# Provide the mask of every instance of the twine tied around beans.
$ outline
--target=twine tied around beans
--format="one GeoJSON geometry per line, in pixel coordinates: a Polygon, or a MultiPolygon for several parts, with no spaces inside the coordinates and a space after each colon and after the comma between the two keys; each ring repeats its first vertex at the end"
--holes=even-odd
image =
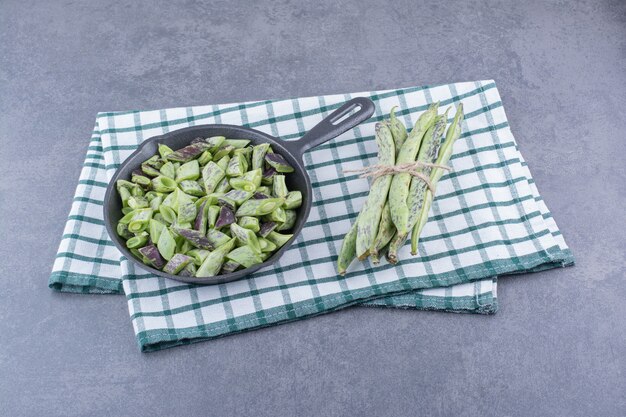
{"type": "Polygon", "coordinates": [[[374,179],[387,175],[402,173],[407,173],[414,177],[418,178],[423,181],[434,194],[435,190],[433,185],[430,181],[429,177],[419,170],[423,168],[439,168],[447,171],[451,171],[451,168],[447,166],[433,163],[416,161],[394,165],[385,165],[377,164],[358,169],[342,171],[345,173],[360,173],[359,178],[366,178],[370,177],[374,179]]]}

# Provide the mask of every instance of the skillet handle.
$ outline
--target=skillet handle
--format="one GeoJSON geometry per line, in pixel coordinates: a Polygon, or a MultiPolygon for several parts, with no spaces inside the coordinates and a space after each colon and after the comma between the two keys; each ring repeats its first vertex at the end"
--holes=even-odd
{"type": "Polygon", "coordinates": [[[310,130],[304,136],[298,140],[284,142],[285,146],[293,153],[300,157],[308,150],[312,148],[320,145],[338,136],[371,117],[375,110],[375,104],[368,98],[360,97],[349,100],[310,130]],[[355,108],[357,111],[344,118],[345,115],[353,111],[355,108]]]}

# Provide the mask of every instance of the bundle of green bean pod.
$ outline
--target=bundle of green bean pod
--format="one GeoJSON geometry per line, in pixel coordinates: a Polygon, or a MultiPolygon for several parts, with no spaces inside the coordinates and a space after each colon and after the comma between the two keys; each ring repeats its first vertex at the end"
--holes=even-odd
{"type": "Polygon", "coordinates": [[[245,139],[227,139],[221,136],[206,138],[196,138],[190,145],[178,150],[173,150],[163,144],[159,145],[158,154],[143,162],[141,168],[132,172],[131,181],[119,180],[116,187],[122,201],[124,215],[118,223],[117,232],[125,241],[132,254],[147,265],[170,274],[185,276],[206,277],[229,273],[261,263],[293,237],[289,232],[296,224],[297,210],[302,204],[302,192],[286,188],[286,175],[295,170],[266,143],[253,146],[245,139]]]}
{"type": "Polygon", "coordinates": [[[376,141],[379,148],[379,166],[395,165],[399,166],[415,162],[418,175],[414,175],[410,172],[398,172],[375,177],[368,196],[360,213],[344,239],[338,258],[337,267],[338,272],[343,275],[352,261],[356,258],[363,260],[370,256],[375,264],[379,263],[380,253],[386,250],[388,261],[393,264],[398,263],[398,251],[406,242],[409,231],[412,231],[411,242],[413,255],[417,254],[417,245],[420,234],[427,220],[437,183],[445,171],[443,167],[449,160],[452,153],[453,145],[460,135],[463,116],[463,106],[459,104],[454,118],[446,133],[448,110],[442,115],[438,115],[439,103],[434,103],[419,117],[412,130],[407,135],[407,130],[396,117],[395,108],[391,110],[390,120],[376,125],[376,141]]]}

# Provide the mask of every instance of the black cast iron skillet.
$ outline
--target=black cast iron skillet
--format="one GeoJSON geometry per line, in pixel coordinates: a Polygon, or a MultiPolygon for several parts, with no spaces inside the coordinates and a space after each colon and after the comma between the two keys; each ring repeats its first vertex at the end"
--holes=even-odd
{"type": "Polygon", "coordinates": [[[345,103],[298,140],[284,141],[259,131],[241,126],[217,124],[211,125],[200,125],[181,129],[145,140],[134,153],[130,155],[118,169],[109,183],[104,200],[104,219],[107,231],[115,245],[125,257],[143,269],[159,276],[193,284],[216,284],[238,280],[259,269],[272,264],[279,259],[297,237],[306,222],[311,208],[312,198],[312,190],[310,180],[303,162],[304,152],[344,133],[370,117],[376,108],[374,104],[369,98],[354,98],[345,103]],[[122,216],[122,203],[115,186],[118,179],[130,180],[132,170],[139,169],[142,162],[158,153],[158,144],[163,143],[175,150],[188,145],[196,137],[224,136],[228,138],[249,139],[252,144],[270,143],[275,153],[281,154],[296,171],[286,174],[286,184],[290,190],[299,190],[302,194],[302,205],[297,211],[297,220],[291,232],[294,237],[263,263],[228,274],[202,278],[177,276],[165,273],[144,264],[133,256],[124,241],[116,232],[116,227],[122,216]]]}

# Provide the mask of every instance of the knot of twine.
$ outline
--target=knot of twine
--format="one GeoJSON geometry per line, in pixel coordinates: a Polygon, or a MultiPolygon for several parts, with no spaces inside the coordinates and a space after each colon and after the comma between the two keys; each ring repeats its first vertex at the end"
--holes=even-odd
{"type": "Polygon", "coordinates": [[[435,192],[434,187],[430,181],[429,177],[419,170],[423,168],[438,168],[448,171],[452,170],[448,166],[432,163],[416,161],[395,165],[386,165],[378,164],[358,169],[342,171],[345,173],[360,173],[359,178],[366,178],[371,177],[375,179],[386,175],[402,173],[407,173],[414,177],[418,178],[426,184],[433,194],[435,192]]]}

